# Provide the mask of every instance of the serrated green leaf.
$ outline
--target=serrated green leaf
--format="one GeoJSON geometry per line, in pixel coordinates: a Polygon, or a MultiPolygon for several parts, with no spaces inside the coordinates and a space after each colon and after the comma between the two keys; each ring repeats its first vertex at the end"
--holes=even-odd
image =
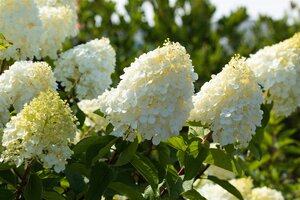
{"type": "Polygon", "coordinates": [[[116,166],[121,166],[126,164],[131,160],[137,149],[138,145],[138,140],[136,139],[135,138],[134,142],[130,143],[130,145],[122,152],[121,153],[115,165],[116,166]]]}
{"type": "Polygon", "coordinates": [[[231,184],[226,180],[223,180],[218,178],[214,176],[208,176],[207,178],[215,183],[219,185],[230,193],[236,197],[240,200],[243,200],[243,197],[239,191],[231,184]]]}
{"type": "Polygon", "coordinates": [[[148,158],[138,153],[136,153],[130,162],[145,179],[151,186],[154,191],[156,191],[159,181],[158,175],[158,171],[148,158]]]}
{"type": "Polygon", "coordinates": [[[173,165],[167,165],[165,178],[168,192],[168,196],[173,199],[177,199],[179,196],[179,194],[182,190],[183,192],[182,184],[178,185],[178,181],[179,182],[183,183],[178,175],[176,170],[173,165]]]}
{"type": "Polygon", "coordinates": [[[136,192],[138,191],[133,187],[127,185],[119,182],[112,182],[111,184],[110,182],[109,188],[113,189],[114,190],[122,195],[124,195],[130,199],[140,200],[144,200],[144,198],[140,192],[136,192]]]}
{"type": "Polygon", "coordinates": [[[24,189],[24,198],[27,200],[40,200],[42,196],[42,190],[43,190],[42,186],[42,182],[38,175],[34,173],[31,173],[28,181],[24,189]]]}
{"type": "Polygon", "coordinates": [[[203,163],[208,154],[208,145],[203,145],[198,141],[193,141],[186,152],[184,164],[185,168],[185,174],[184,178],[185,180],[189,180],[193,178],[197,175],[200,170],[203,163]]]}
{"type": "Polygon", "coordinates": [[[185,192],[181,193],[181,197],[182,196],[190,200],[206,200],[206,198],[205,198],[199,193],[194,189],[190,189],[192,190],[189,190],[185,192]]]}
{"type": "Polygon", "coordinates": [[[176,149],[181,151],[185,151],[187,148],[188,147],[185,142],[183,138],[181,137],[183,136],[179,136],[175,137],[172,137],[167,140],[167,144],[172,147],[176,149]]]}
{"type": "Polygon", "coordinates": [[[220,149],[210,148],[207,156],[204,162],[208,164],[216,165],[217,166],[230,171],[235,172],[236,172],[235,165],[233,161],[233,158],[229,155],[223,150],[220,149]]]}
{"type": "Polygon", "coordinates": [[[89,200],[99,200],[106,189],[110,183],[111,182],[113,181],[113,177],[114,177],[112,169],[106,164],[102,162],[98,162],[92,167],[90,181],[90,185],[88,191],[86,195],[86,199],[89,200]]]}
{"type": "Polygon", "coordinates": [[[88,165],[92,164],[92,165],[100,159],[102,158],[110,152],[112,145],[114,145],[119,138],[115,138],[113,139],[109,142],[109,143],[99,150],[95,157],[89,156],[89,151],[87,151],[87,160],[86,160],[88,165]]]}

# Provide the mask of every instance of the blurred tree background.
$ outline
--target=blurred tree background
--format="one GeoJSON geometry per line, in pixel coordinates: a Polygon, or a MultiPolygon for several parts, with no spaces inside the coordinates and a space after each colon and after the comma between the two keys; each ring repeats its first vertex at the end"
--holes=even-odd
{"type": "MultiPolygon", "coordinates": [[[[65,48],[69,48],[74,45],[84,43],[95,38],[105,37],[109,38],[117,53],[116,71],[113,75],[113,86],[117,85],[124,68],[129,66],[134,59],[142,54],[162,45],[167,38],[180,43],[187,49],[199,78],[195,85],[197,93],[203,84],[210,79],[210,75],[218,73],[234,54],[238,53],[246,57],[250,54],[265,46],[274,44],[291,36],[300,30],[300,21],[296,19],[291,23],[288,16],[275,20],[270,17],[261,15],[256,21],[250,19],[246,8],[238,8],[229,15],[213,21],[213,16],[216,10],[215,6],[211,4],[209,0],[177,0],[174,5],[170,5],[168,0],[129,0],[125,8],[125,14],[118,11],[114,2],[105,0],[80,0],[79,9],[80,33],[78,37],[66,43],[65,48]],[[153,22],[149,22],[146,17],[148,11],[153,11],[153,22]]],[[[256,155],[262,159],[254,162],[251,158],[246,162],[251,163],[246,175],[252,175],[256,187],[265,185],[281,191],[287,199],[300,199],[300,116],[299,109],[297,113],[284,120],[271,118],[268,127],[265,131],[261,151],[256,155]]],[[[291,10],[299,13],[299,7],[291,2],[291,10]]]]}

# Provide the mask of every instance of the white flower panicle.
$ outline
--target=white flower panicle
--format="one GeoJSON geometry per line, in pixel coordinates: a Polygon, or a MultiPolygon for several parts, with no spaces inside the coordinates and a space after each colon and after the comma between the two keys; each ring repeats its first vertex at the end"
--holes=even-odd
{"type": "MultiPolygon", "coordinates": [[[[249,177],[245,178],[233,179],[229,181],[241,194],[245,200],[284,200],[283,196],[282,195],[279,191],[265,187],[259,188],[253,188],[253,180],[249,177]]],[[[204,181],[197,190],[200,194],[208,200],[238,200],[236,197],[224,189],[220,186],[210,181],[204,181]]]]}
{"type": "Polygon", "coordinates": [[[111,75],[114,71],[116,60],[116,54],[114,50],[110,44],[109,39],[105,38],[101,39],[96,39],[84,44],[75,47],[61,54],[59,59],[55,63],[56,67],[54,72],[57,80],[62,81],[62,84],[66,87],[65,90],[69,92],[75,86],[76,96],[80,99],[91,99],[95,98],[101,94],[112,84],[111,75]]]}
{"type": "Polygon", "coordinates": [[[73,0],[62,1],[54,0],[49,0],[47,1],[38,1],[40,2],[44,2],[44,4],[38,3],[40,6],[39,11],[39,15],[44,27],[44,32],[41,38],[41,57],[45,57],[48,56],[52,58],[57,58],[57,51],[62,48],[62,44],[66,38],[71,36],[73,37],[78,34],[78,29],[76,28],[77,24],[77,17],[75,3],[73,0]]]}
{"type": "Polygon", "coordinates": [[[124,69],[125,73],[121,76],[121,80],[117,88],[112,89],[103,93],[99,98],[100,108],[103,113],[107,115],[114,128],[113,134],[117,136],[122,136],[126,139],[132,141],[136,136],[138,132],[141,136],[142,140],[152,140],[153,144],[158,144],[161,140],[165,140],[171,137],[178,135],[187,118],[192,107],[192,96],[194,92],[193,82],[198,78],[194,71],[191,60],[184,47],[177,43],[166,42],[163,47],[159,48],[142,55],[131,64],[130,67],[124,69]]]}
{"type": "MultiPolygon", "coordinates": [[[[220,186],[210,181],[202,181],[200,187],[197,188],[197,191],[204,197],[208,200],[238,200],[236,197],[220,186]]],[[[245,200],[249,200],[249,198],[251,195],[253,184],[253,182],[251,178],[240,178],[238,179],[233,179],[229,181],[241,194],[245,200]]]]}
{"type": "Polygon", "coordinates": [[[60,99],[57,93],[50,90],[46,92],[41,92],[39,96],[31,101],[30,104],[26,104],[23,110],[11,119],[11,121],[6,124],[2,140],[2,145],[4,149],[1,156],[1,161],[12,163],[19,167],[23,162],[27,162],[32,159],[36,159],[40,161],[46,169],[53,167],[56,172],[64,171],[66,161],[72,154],[72,152],[68,146],[68,139],[74,138],[76,130],[75,118],[72,114],[70,109],[63,100],[60,99]]]}
{"type": "Polygon", "coordinates": [[[59,0],[11,0],[7,1],[3,0],[0,3],[0,31],[12,44],[12,45],[0,52],[0,59],[8,59],[12,58],[18,60],[29,58],[31,59],[35,57],[38,58],[48,56],[55,59],[57,56],[56,52],[62,48],[62,44],[68,36],[74,36],[78,33],[77,26],[77,16],[75,4],[74,0],[57,1],[59,0]]]}
{"type": "Polygon", "coordinates": [[[39,55],[40,41],[40,37],[43,33],[43,28],[42,23],[39,17],[39,10],[35,4],[34,0],[0,0],[0,33],[4,35],[8,41],[14,43],[6,49],[0,51],[0,59],[11,59],[9,58],[18,59],[32,58],[36,55],[39,55]]]}
{"type": "Polygon", "coordinates": [[[109,123],[108,120],[103,117],[98,115],[99,114],[94,113],[95,111],[100,110],[99,105],[98,99],[93,99],[91,100],[83,100],[78,103],[78,107],[85,113],[86,117],[84,122],[86,126],[95,128],[96,131],[102,130],[106,130],[105,129],[109,123]]]}
{"type": "Polygon", "coordinates": [[[260,126],[263,112],[260,108],[260,106],[263,101],[263,94],[252,72],[245,63],[245,58],[241,58],[238,56],[234,56],[218,75],[213,75],[211,80],[203,85],[199,93],[193,96],[194,109],[190,113],[189,121],[196,121],[209,126],[213,132],[213,140],[223,145],[237,143],[241,147],[247,146],[252,137],[255,133],[256,126],[260,126]]]}
{"type": "Polygon", "coordinates": [[[55,91],[57,86],[56,85],[55,79],[50,67],[47,63],[43,62],[21,61],[15,63],[0,76],[0,123],[5,124],[9,118],[9,114],[8,110],[12,104],[14,108],[18,112],[22,109],[24,104],[30,102],[33,98],[38,96],[41,91],[46,91],[50,89],[55,91]]]}
{"type": "Polygon", "coordinates": [[[258,80],[259,84],[262,85],[265,92],[265,102],[269,103],[273,102],[273,107],[272,111],[275,115],[280,116],[288,116],[300,106],[300,33],[296,33],[293,37],[272,46],[268,46],[263,48],[253,55],[250,56],[247,60],[248,65],[250,66],[258,80]]]}
{"type": "Polygon", "coordinates": [[[278,190],[271,189],[267,187],[262,187],[260,188],[254,188],[252,191],[250,200],[284,200],[284,198],[281,192],[277,191],[278,190]]]}

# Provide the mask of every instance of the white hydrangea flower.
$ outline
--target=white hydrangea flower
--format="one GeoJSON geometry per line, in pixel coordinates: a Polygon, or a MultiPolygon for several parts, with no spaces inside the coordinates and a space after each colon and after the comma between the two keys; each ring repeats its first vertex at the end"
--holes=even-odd
{"type": "Polygon", "coordinates": [[[78,107],[86,114],[85,122],[84,122],[86,126],[95,128],[96,131],[103,130],[107,127],[108,123],[109,123],[108,120],[103,117],[99,116],[99,115],[94,113],[95,111],[100,110],[99,105],[98,99],[93,99],[91,100],[83,100],[78,103],[78,107]]]}
{"type": "MultiPolygon", "coordinates": [[[[208,200],[238,200],[236,197],[224,189],[220,186],[208,180],[203,180],[205,181],[201,181],[200,187],[196,188],[199,193],[208,200]]],[[[233,179],[228,182],[233,185],[241,194],[245,200],[249,200],[249,198],[251,195],[252,190],[253,186],[253,182],[251,178],[250,177],[246,178],[233,179]]]]}
{"type": "Polygon", "coordinates": [[[268,188],[269,187],[260,187],[262,188],[257,188],[253,189],[251,194],[251,198],[248,199],[250,200],[284,200],[284,196],[283,198],[282,193],[276,190],[268,188]]]}
{"type": "Polygon", "coordinates": [[[238,56],[236,56],[227,64],[219,74],[213,75],[211,80],[203,85],[199,93],[193,96],[194,109],[190,113],[189,121],[196,121],[209,126],[213,132],[213,140],[223,145],[232,144],[237,142],[239,146],[243,147],[247,146],[252,137],[255,133],[256,126],[260,126],[263,112],[260,108],[260,106],[263,101],[263,94],[252,72],[246,64],[245,59],[238,56]]]}
{"type": "Polygon", "coordinates": [[[24,162],[27,162],[32,159],[36,159],[42,162],[42,163],[45,168],[49,168],[53,167],[56,172],[64,171],[66,161],[72,154],[72,152],[68,146],[68,140],[74,138],[76,130],[75,118],[72,114],[70,109],[63,100],[60,99],[58,94],[49,90],[46,92],[41,92],[39,96],[31,101],[30,104],[26,104],[23,110],[11,119],[11,121],[6,124],[2,140],[2,145],[4,149],[1,156],[1,161],[13,163],[18,167],[24,162]]]}
{"type": "Polygon", "coordinates": [[[0,3],[0,32],[13,44],[6,49],[0,52],[0,59],[8,59],[12,58],[16,60],[39,58],[48,56],[52,58],[57,58],[57,51],[62,48],[62,44],[68,36],[74,36],[78,33],[77,26],[77,16],[75,2],[74,0],[66,0],[62,1],[56,0],[12,0],[6,1],[2,0],[0,3]]]}
{"type": "Polygon", "coordinates": [[[93,40],[85,44],[79,45],[61,54],[59,59],[55,63],[56,67],[54,72],[57,80],[61,81],[66,88],[65,90],[69,92],[75,85],[76,95],[80,99],[92,99],[103,93],[112,83],[111,76],[114,71],[116,59],[116,54],[109,42],[109,39],[105,38],[93,40]],[[73,82],[70,80],[74,80],[73,82]],[[74,86],[74,82],[76,83],[74,86]]]}
{"type": "Polygon", "coordinates": [[[36,55],[39,55],[40,41],[40,36],[42,35],[43,31],[42,23],[39,17],[39,11],[34,1],[35,0],[0,0],[0,32],[5,36],[7,40],[14,44],[5,49],[0,52],[0,59],[11,59],[9,58],[18,59],[32,58],[36,55]]]}
{"type": "Polygon", "coordinates": [[[126,139],[132,141],[136,136],[137,132],[141,135],[142,139],[152,140],[153,144],[158,144],[161,140],[165,140],[171,137],[178,135],[182,127],[185,123],[190,111],[193,107],[191,98],[193,94],[194,90],[193,82],[198,78],[194,72],[191,60],[184,47],[177,43],[173,43],[167,42],[161,47],[142,55],[131,64],[130,67],[124,69],[125,73],[121,76],[121,80],[117,88],[112,89],[103,93],[99,98],[100,108],[103,113],[107,115],[114,128],[113,134],[117,136],[122,136],[126,139]]]}
{"type": "Polygon", "coordinates": [[[73,37],[78,34],[77,23],[77,15],[76,10],[75,1],[71,0],[60,1],[56,0],[49,0],[45,1],[37,0],[39,7],[39,15],[41,20],[43,24],[44,32],[41,38],[40,37],[41,43],[41,57],[48,56],[52,58],[57,58],[57,51],[61,49],[63,43],[67,37],[73,37]]]}
{"type": "Polygon", "coordinates": [[[259,84],[261,84],[265,91],[265,102],[269,103],[273,102],[273,108],[272,112],[278,116],[288,116],[300,106],[300,33],[297,33],[291,38],[279,43],[272,46],[268,46],[260,50],[249,58],[247,60],[248,65],[250,66],[258,80],[259,84]]]}
{"type": "Polygon", "coordinates": [[[8,109],[12,104],[14,108],[18,113],[22,109],[24,104],[30,102],[33,98],[38,96],[41,91],[46,91],[49,89],[56,90],[56,82],[50,66],[44,62],[18,61],[13,64],[10,68],[0,75],[0,111],[1,115],[0,119],[0,123],[5,124],[9,118],[9,114],[8,109]]]}

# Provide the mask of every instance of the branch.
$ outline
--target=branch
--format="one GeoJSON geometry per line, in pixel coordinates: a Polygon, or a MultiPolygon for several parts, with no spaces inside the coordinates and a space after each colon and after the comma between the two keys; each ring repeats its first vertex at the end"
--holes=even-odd
{"type": "Polygon", "coordinates": [[[24,176],[19,177],[21,178],[21,181],[18,188],[17,187],[16,196],[16,200],[21,200],[22,198],[23,191],[25,187],[27,182],[27,178],[30,172],[33,162],[33,161],[34,160],[30,161],[23,175],[24,176]]]}

